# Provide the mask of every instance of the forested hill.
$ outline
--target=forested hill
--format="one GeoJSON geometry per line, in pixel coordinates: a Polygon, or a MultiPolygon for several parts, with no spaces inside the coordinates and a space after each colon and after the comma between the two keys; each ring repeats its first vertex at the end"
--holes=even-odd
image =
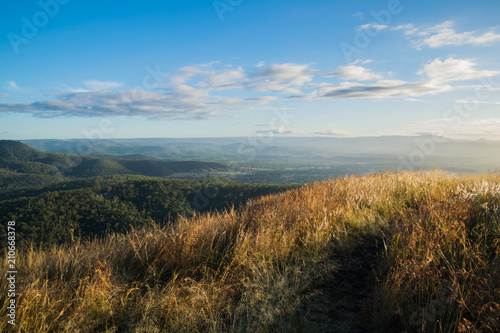
{"type": "Polygon", "coordinates": [[[7,160],[19,162],[25,162],[43,159],[45,157],[49,154],[38,151],[18,141],[0,140],[0,158],[3,160],[7,160]]]}
{"type": "MultiPolygon", "coordinates": [[[[259,185],[241,184],[225,178],[216,178],[195,180],[163,179],[140,176],[113,176],[111,177],[97,177],[59,183],[36,189],[19,189],[0,194],[0,215],[9,220],[16,221],[19,246],[25,244],[48,245],[54,243],[64,243],[79,239],[83,240],[94,237],[102,237],[108,233],[129,231],[131,227],[142,228],[153,222],[162,225],[173,223],[181,216],[190,217],[194,212],[213,211],[221,211],[233,207],[237,208],[250,199],[292,188],[291,186],[277,185],[259,185]]],[[[6,233],[3,225],[0,225],[0,238],[5,237],[6,233]]]]}
{"type": "Polygon", "coordinates": [[[161,177],[169,176],[179,173],[199,173],[225,170],[225,166],[221,163],[211,162],[183,161],[172,161],[160,159],[144,159],[117,157],[98,157],[82,156],[60,153],[47,153],[38,151],[20,142],[3,140],[0,143],[0,189],[7,189],[45,185],[73,178],[81,178],[122,174],[139,175],[161,177]]]}

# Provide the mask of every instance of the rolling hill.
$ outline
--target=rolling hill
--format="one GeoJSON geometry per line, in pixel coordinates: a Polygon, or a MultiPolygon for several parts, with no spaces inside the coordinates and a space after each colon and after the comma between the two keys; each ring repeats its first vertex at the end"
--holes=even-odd
{"type": "Polygon", "coordinates": [[[489,172],[498,169],[500,165],[500,140],[458,140],[429,135],[414,136],[347,137],[343,138],[329,137],[287,137],[271,136],[267,137],[203,138],[154,138],[132,139],[106,139],[86,140],[82,139],[64,140],[24,140],[26,144],[41,151],[52,152],[77,152],[82,150],[96,156],[107,155],[119,156],[140,154],[158,158],[166,158],[178,160],[236,160],[249,161],[256,160],[279,161],[315,161],[321,163],[357,165],[360,161],[374,165],[372,171],[394,170],[439,169],[455,172],[489,172]]]}
{"type": "Polygon", "coordinates": [[[61,153],[54,153],[42,152],[32,148],[20,142],[3,140],[0,143],[0,189],[7,189],[28,186],[39,186],[73,178],[82,178],[100,176],[106,176],[122,174],[139,175],[161,177],[171,176],[178,173],[204,173],[212,171],[222,171],[226,169],[225,165],[214,162],[180,161],[172,161],[148,157],[141,159],[141,155],[133,155],[130,159],[123,157],[104,157],[84,156],[61,153]]]}

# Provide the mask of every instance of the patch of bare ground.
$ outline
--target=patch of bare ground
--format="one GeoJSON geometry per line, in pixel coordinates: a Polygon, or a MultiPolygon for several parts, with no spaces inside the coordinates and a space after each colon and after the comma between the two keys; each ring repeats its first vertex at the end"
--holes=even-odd
{"type": "Polygon", "coordinates": [[[349,332],[356,333],[371,332],[368,325],[370,311],[369,307],[370,297],[375,288],[377,267],[380,261],[380,255],[383,248],[383,239],[379,236],[364,236],[350,249],[330,255],[322,265],[324,269],[318,279],[312,282],[310,294],[306,298],[303,307],[307,323],[304,328],[304,332],[349,332]]]}

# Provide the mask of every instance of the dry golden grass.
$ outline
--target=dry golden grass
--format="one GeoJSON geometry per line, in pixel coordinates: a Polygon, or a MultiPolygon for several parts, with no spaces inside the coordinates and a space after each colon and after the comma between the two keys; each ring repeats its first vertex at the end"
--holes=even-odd
{"type": "Polygon", "coordinates": [[[374,315],[379,325],[387,330],[399,331],[442,332],[500,332],[500,228],[499,224],[500,186],[498,174],[482,177],[461,178],[435,190],[442,191],[442,195],[436,194],[430,196],[433,200],[402,213],[394,227],[394,231],[388,247],[380,284],[375,297],[377,301],[374,315]]]}
{"type": "MultiPolygon", "coordinates": [[[[49,250],[25,249],[18,254],[18,297],[16,329],[21,332],[278,332],[315,331],[307,298],[316,278],[335,271],[335,262],[327,260],[334,253],[348,253],[364,237],[386,237],[386,251],[382,253],[377,285],[371,297],[366,301],[371,319],[367,323],[376,331],[500,331],[500,260],[499,239],[500,175],[460,177],[439,172],[408,172],[345,178],[305,186],[299,189],[254,200],[239,211],[200,215],[180,220],[174,227],[135,231],[125,235],[114,235],[87,243],[53,247],[49,250]]],[[[1,315],[5,318],[7,284],[0,284],[1,315]]],[[[8,331],[7,320],[1,320],[0,331],[8,331]]],[[[1,269],[6,276],[7,264],[5,259],[1,269]]]]}

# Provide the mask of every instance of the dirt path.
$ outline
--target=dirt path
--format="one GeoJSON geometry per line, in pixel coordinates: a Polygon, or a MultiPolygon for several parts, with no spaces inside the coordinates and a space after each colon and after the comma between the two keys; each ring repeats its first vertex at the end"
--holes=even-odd
{"type": "Polygon", "coordinates": [[[375,271],[378,266],[380,253],[383,243],[381,238],[371,237],[365,237],[351,250],[346,253],[330,257],[325,265],[330,265],[331,269],[313,284],[314,291],[307,301],[307,310],[308,324],[305,331],[316,332],[350,332],[354,333],[371,331],[366,327],[366,316],[364,308],[370,294],[375,288],[375,271]]]}

